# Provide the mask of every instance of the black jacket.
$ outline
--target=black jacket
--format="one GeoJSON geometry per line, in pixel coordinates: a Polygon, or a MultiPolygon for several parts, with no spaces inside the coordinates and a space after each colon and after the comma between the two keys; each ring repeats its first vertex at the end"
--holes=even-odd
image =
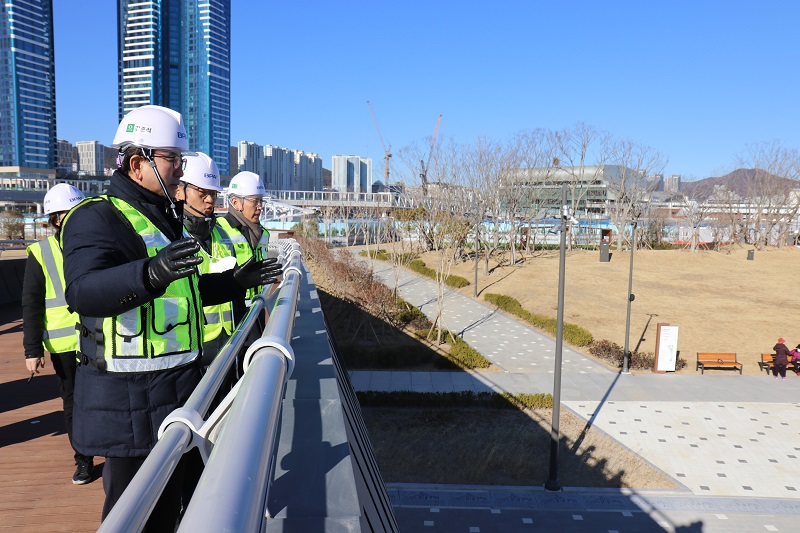
{"type": "MultiPolygon", "coordinates": [[[[158,427],[170,411],[183,405],[199,381],[201,375],[198,363],[192,363],[183,367],[157,372],[134,374],[99,373],[92,365],[79,366],[75,386],[74,443],[77,450],[87,455],[114,457],[145,457],[156,443],[158,427]]],[[[67,304],[82,317],[110,317],[147,304],[164,292],[152,290],[146,281],[148,257],[141,240],[109,202],[93,202],[76,208],[65,221],[62,231],[67,304]]],[[[142,213],[171,240],[182,238],[182,222],[173,217],[167,200],[143,188],[117,170],[106,193],[124,200],[142,213]]],[[[245,293],[233,280],[232,271],[201,276],[199,287],[203,304],[212,304],[230,301],[233,294],[240,297],[245,293]]],[[[177,205],[179,217],[183,206],[177,205]]]]}
{"type": "Polygon", "coordinates": [[[25,358],[41,358],[44,354],[44,348],[42,340],[44,336],[45,326],[45,303],[46,283],[44,269],[33,255],[29,254],[26,261],[22,290],[23,343],[25,358]]]}
{"type": "MultiPolygon", "coordinates": [[[[46,276],[44,266],[40,264],[34,255],[29,253],[26,262],[23,281],[22,291],[23,345],[25,358],[40,358],[44,356],[44,348],[43,343],[45,328],[45,318],[46,308],[45,304],[46,286],[46,276]]],[[[56,240],[59,240],[59,232],[55,233],[56,240]]]]}
{"type": "Polygon", "coordinates": [[[787,346],[783,343],[777,343],[773,348],[775,354],[774,363],[780,365],[787,365],[790,358],[791,358],[790,351],[787,346]]]}

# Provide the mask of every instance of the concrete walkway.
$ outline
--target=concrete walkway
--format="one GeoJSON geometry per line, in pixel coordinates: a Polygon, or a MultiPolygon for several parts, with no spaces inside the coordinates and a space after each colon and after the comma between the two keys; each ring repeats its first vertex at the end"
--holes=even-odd
{"type": "MultiPolygon", "coordinates": [[[[566,347],[563,352],[562,404],[666,473],[685,490],[671,494],[673,505],[697,506],[698,498],[733,498],[732,510],[772,515],[777,501],[787,513],[800,516],[800,379],[790,372],[785,380],[712,371],[706,374],[619,374],[566,347]]],[[[449,290],[445,300],[444,318],[447,328],[462,333],[465,340],[504,372],[400,372],[354,371],[349,374],[356,390],[474,391],[553,392],[554,340],[496,311],[478,301],[449,290]]],[[[400,277],[400,295],[431,317],[436,311],[436,287],[433,282],[404,271],[400,277]]],[[[376,274],[389,286],[395,285],[389,264],[375,261],[376,274]]]]}

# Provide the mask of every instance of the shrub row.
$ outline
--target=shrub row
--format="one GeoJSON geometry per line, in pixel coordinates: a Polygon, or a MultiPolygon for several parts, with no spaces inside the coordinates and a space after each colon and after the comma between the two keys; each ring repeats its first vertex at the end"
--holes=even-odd
{"type": "MultiPolygon", "coordinates": [[[[535,314],[523,308],[519,301],[512,297],[494,293],[487,293],[484,297],[487,301],[495,305],[499,308],[521,318],[535,327],[542,329],[553,335],[557,334],[557,320],[556,318],[535,314]]],[[[593,337],[591,333],[585,329],[577,325],[569,323],[565,323],[563,329],[563,336],[566,341],[573,345],[581,347],[586,346],[593,342],[593,337]]]]}
{"type": "MultiPolygon", "coordinates": [[[[618,368],[623,368],[624,353],[624,349],[617,344],[607,340],[602,340],[598,341],[594,341],[590,344],[588,349],[591,354],[610,363],[618,368]]],[[[629,369],[648,370],[653,370],[655,362],[655,355],[651,352],[637,352],[631,352],[629,364],[629,369]]],[[[688,366],[686,360],[678,356],[676,363],[676,371],[688,366]]]]}
{"type": "MultiPolygon", "coordinates": [[[[426,266],[422,260],[416,259],[409,263],[409,269],[420,274],[435,280],[437,280],[438,271],[426,266]]],[[[454,288],[461,288],[470,285],[470,282],[465,278],[455,275],[449,275],[445,280],[445,284],[454,288]]]]}
{"type": "MultiPolygon", "coordinates": [[[[449,353],[443,356],[462,369],[488,368],[492,363],[476,350],[468,345],[462,338],[447,331],[443,331],[443,341],[451,346],[449,353]]],[[[420,338],[426,338],[430,335],[436,337],[438,330],[423,329],[415,331],[415,335],[420,338]]]]}
{"type": "Polygon", "coordinates": [[[393,317],[394,321],[399,324],[405,326],[414,323],[420,324],[420,328],[425,327],[430,327],[430,322],[421,310],[398,296],[396,299],[396,304],[397,310],[393,317]]]}
{"type": "Polygon", "coordinates": [[[377,250],[366,250],[359,252],[359,256],[364,257],[371,257],[378,260],[389,262],[396,260],[401,264],[406,264],[413,260],[417,255],[413,253],[394,254],[382,249],[377,250]]]}
{"type": "Polygon", "coordinates": [[[389,392],[379,391],[358,391],[357,396],[361,405],[376,407],[426,407],[430,408],[459,407],[483,407],[501,409],[536,409],[553,408],[553,399],[551,394],[541,393],[532,394],[528,393],[513,394],[509,393],[479,392],[468,391],[454,392],[426,392],[404,391],[389,392]]]}

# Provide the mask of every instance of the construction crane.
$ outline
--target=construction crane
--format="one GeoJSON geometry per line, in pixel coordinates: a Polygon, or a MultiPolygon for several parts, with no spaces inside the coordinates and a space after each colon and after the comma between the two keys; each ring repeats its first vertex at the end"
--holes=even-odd
{"type": "Polygon", "coordinates": [[[378,122],[373,109],[369,100],[366,100],[379,137],[381,143],[385,153],[384,158],[385,163],[384,176],[384,186],[389,187],[389,161],[392,156],[391,151],[391,145],[387,146],[384,141],[378,122]]]}
{"type": "Polygon", "coordinates": [[[442,116],[442,114],[439,114],[434,131],[428,156],[427,161],[423,160],[420,160],[421,169],[420,174],[423,196],[427,196],[427,173],[431,157],[434,151],[437,136],[442,116]]]}

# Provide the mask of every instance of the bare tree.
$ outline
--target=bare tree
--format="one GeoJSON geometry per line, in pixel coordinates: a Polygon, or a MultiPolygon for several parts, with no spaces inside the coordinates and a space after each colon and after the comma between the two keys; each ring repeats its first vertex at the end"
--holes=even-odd
{"type": "Polygon", "coordinates": [[[392,224],[392,230],[397,238],[393,238],[390,260],[394,275],[394,279],[393,294],[396,302],[398,296],[399,280],[401,271],[409,266],[411,261],[416,257],[418,249],[418,241],[415,237],[416,233],[417,220],[413,211],[401,209],[394,212],[392,224]]]}
{"type": "Polygon", "coordinates": [[[716,184],[708,200],[714,207],[714,213],[710,216],[715,225],[714,232],[714,241],[723,244],[745,243],[747,235],[745,221],[741,207],[743,202],[739,195],[724,184],[716,184]]]}
{"type": "Polygon", "coordinates": [[[701,227],[709,215],[712,206],[707,202],[696,198],[689,198],[686,203],[686,207],[682,211],[681,215],[689,223],[691,234],[691,252],[694,253],[698,250],[701,227]]]}
{"type": "Polygon", "coordinates": [[[543,201],[542,190],[553,171],[553,167],[557,160],[555,155],[557,147],[552,141],[551,134],[541,129],[519,132],[511,142],[503,160],[503,170],[500,182],[500,199],[509,220],[509,240],[511,247],[511,264],[516,264],[516,243],[523,221],[527,222],[530,238],[530,221],[535,218],[543,201]]]}
{"type": "Polygon", "coordinates": [[[757,248],[774,243],[780,248],[785,242],[791,222],[795,218],[800,207],[800,197],[795,193],[800,175],[800,157],[796,150],[785,148],[777,141],[749,145],[739,157],[739,166],[748,169],[749,176],[746,181],[748,189],[747,199],[749,203],[750,228],[755,237],[754,243],[757,248]]]}
{"type": "Polygon", "coordinates": [[[484,257],[484,276],[489,274],[488,262],[491,253],[496,250],[499,243],[499,206],[498,183],[501,175],[503,151],[502,146],[498,143],[485,137],[480,137],[471,145],[465,145],[461,147],[461,166],[464,184],[469,190],[469,205],[465,207],[465,214],[471,214],[474,225],[474,241],[476,277],[477,280],[477,269],[481,254],[481,247],[487,248],[484,257]],[[484,219],[488,213],[494,220],[495,236],[494,245],[491,249],[484,228],[484,219]]]}
{"type": "Polygon", "coordinates": [[[652,185],[647,178],[653,174],[660,173],[666,164],[666,159],[660,152],[651,147],[625,140],[621,140],[614,144],[609,161],[614,165],[604,167],[604,176],[614,202],[610,212],[612,223],[618,228],[617,239],[617,250],[622,249],[626,224],[632,220],[637,221],[642,212],[642,203],[651,190],[652,185]]]}
{"type": "MultiPolygon", "coordinates": [[[[591,184],[595,183],[602,177],[604,166],[612,155],[613,142],[609,133],[599,130],[582,122],[579,122],[569,128],[552,133],[552,142],[555,149],[554,158],[554,166],[563,173],[567,175],[571,212],[578,216],[577,208],[584,200],[589,190],[591,184]]],[[[571,250],[573,242],[570,238],[569,245],[571,250]]]]}

